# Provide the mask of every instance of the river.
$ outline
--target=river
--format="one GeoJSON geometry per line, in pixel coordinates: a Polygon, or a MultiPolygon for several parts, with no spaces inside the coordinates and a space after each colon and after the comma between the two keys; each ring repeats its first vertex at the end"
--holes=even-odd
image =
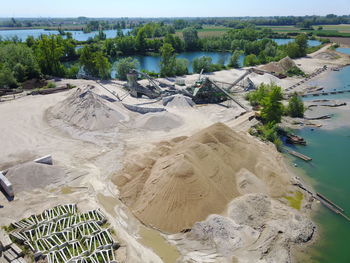
{"type": "MultiPolygon", "coordinates": [[[[350,158],[350,127],[345,124],[349,123],[350,115],[336,115],[332,122],[343,122],[345,127],[340,127],[332,130],[304,128],[295,132],[305,138],[308,144],[306,147],[300,146],[292,147],[296,150],[313,158],[313,161],[309,163],[299,160],[293,160],[303,172],[316,191],[321,193],[345,210],[345,214],[350,215],[350,166],[349,162],[350,158]]],[[[315,263],[350,263],[350,253],[349,249],[350,239],[350,223],[344,218],[334,213],[322,206],[320,210],[315,213],[314,220],[319,226],[320,239],[304,253],[302,262],[315,263]]],[[[347,67],[339,72],[332,72],[316,82],[326,88],[326,90],[341,89],[350,85],[350,67],[347,67]]],[[[350,101],[350,95],[338,94],[340,95],[322,96],[322,99],[336,99],[350,101]]]]}

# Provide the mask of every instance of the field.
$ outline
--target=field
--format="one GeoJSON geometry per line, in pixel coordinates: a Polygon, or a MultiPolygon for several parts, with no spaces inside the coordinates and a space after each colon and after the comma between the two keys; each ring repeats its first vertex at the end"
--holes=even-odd
{"type": "MultiPolygon", "coordinates": [[[[208,26],[198,30],[197,29],[199,38],[214,37],[218,37],[223,35],[231,28],[216,26],[208,26]]],[[[178,35],[180,37],[182,37],[182,30],[178,30],[177,32],[176,30],[176,35],[178,35]]]]}
{"type": "MultiPolygon", "coordinates": [[[[322,25],[323,29],[327,31],[338,31],[340,33],[350,33],[350,24],[342,24],[338,25],[322,25]]],[[[319,28],[317,27],[319,26],[314,26],[315,29],[319,28]]]]}
{"type": "Polygon", "coordinates": [[[271,29],[275,32],[280,33],[284,33],[289,34],[294,33],[311,33],[315,36],[324,37],[330,38],[328,37],[342,37],[346,38],[350,37],[350,25],[342,24],[338,25],[327,25],[313,26],[313,30],[306,30],[293,26],[261,26],[261,28],[267,28],[271,29]],[[320,26],[324,28],[322,30],[318,30],[320,26]]]}

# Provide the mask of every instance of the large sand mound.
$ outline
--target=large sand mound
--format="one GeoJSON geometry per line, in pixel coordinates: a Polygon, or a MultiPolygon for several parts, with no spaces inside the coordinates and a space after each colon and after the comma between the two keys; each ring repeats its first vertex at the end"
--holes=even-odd
{"type": "Polygon", "coordinates": [[[263,69],[270,72],[280,73],[284,73],[290,69],[297,66],[294,61],[290,58],[289,57],[285,57],[278,62],[274,62],[268,63],[268,64],[261,67],[263,69]]]}
{"type": "Polygon", "coordinates": [[[45,186],[61,182],[64,180],[65,175],[64,171],[60,168],[56,166],[34,163],[33,161],[28,163],[22,164],[9,169],[6,176],[13,185],[14,191],[15,193],[25,191],[30,191],[34,189],[41,188],[45,187],[45,186]]]}
{"type": "Polygon", "coordinates": [[[167,232],[177,232],[191,227],[195,222],[203,220],[210,214],[223,212],[230,201],[244,193],[256,191],[266,193],[272,196],[279,196],[283,195],[288,184],[289,177],[281,161],[277,160],[276,153],[257,143],[255,139],[245,135],[238,134],[225,125],[218,123],[207,128],[190,137],[175,138],[171,141],[161,143],[151,152],[139,158],[133,158],[125,165],[123,170],[113,180],[119,187],[121,194],[121,198],[141,221],[167,232]]]}
{"type": "Polygon", "coordinates": [[[167,111],[163,111],[163,112],[152,113],[148,113],[144,115],[140,115],[139,117],[135,119],[135,127],[147,130],[157,131],[161,130],[166,131],[168,131],[175,128],[180,127],[183,123],[182,119],[176,115],[168,112],[167,111]]]}
{"type": "Polygon", "coordinates": [[[61,120],[73,126],[87,130],[97,130],[114,127],[121,121],[127,120],[127,116],[122,108],[120,111],[112,109],[105,104],[103,99],[92,91],[93,87],[89,86],[83,89],[78,89],[67,98],[52,108],[51,112],[53,117],[61,120]]]}

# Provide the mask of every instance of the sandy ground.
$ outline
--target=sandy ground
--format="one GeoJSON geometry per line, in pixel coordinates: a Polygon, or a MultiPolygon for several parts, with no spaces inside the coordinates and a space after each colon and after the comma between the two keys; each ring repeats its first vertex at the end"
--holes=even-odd
{"type": "MultiPolygon", "coordinates": [[[[64,173],[64,180],[50,179],[43,185],[32,183],[29,188],[24,185],[14,184],[16,195],[13,201],[9,202],[4,196],[0,194],[0,225],[5,225],[58,204],[77,203],[81,210],[96,208],[100,207],[106,214],[114,228],[122,247],[119,251],[120,262],[174,262],[173,258],[179,256],[177,248],[167,246],[163,234],[157,242],[143,242],[155,233],[138,232],[141,225],[126,206],[119,201],[119,190],[111,181],[111,176],[122,168],[125,155],[131,153],[143,153],[153,149],[155,143],[181,136],[189,136],[217,122],[222,122],[239,132],[245,133],[255,121],[249,121],[250,113],[237,118],[244,110],[234,103],[223,105],[208,105],[189,107],[182,105],[165,106],[166,116],[141,115],[134,112],[128,112],[128,119],[114,126],[87,130],[82,127],[71,125],[70,118],[52,118],[52,109],[74,94],[75,90],[48,95],[26,96],[12,101],[0,102],[1,131],[0,136],[0,171],[51,153],[54,160],[54,165],[64,173]],[[173,256],[168,259],[156,252],[160,245],[173,256]],[[163,120],[179,120],[176,126],[164,125],[163,120]]],[[[94,81],[84,80],[64,80],[57,81],[58,85],[69,83],[81,88],[91,85],[95,86],[94,94],[116,99],[111,92],[123,99],[123,103],[137,105],[153,102],[145,98],[138,99],[130,97],[122,86],[123,82],[117,81],[104,82],[102,87],[94,81]]],[[[317,53],[296,61],[305,72],[310,73],[325,65],[337,66],[347,64],[345,56],[332,61],[315,58],[317,53]]],[[[287,89],[302,79],[296,78],[279,79],[269,74],[262,75],[253,74],[249,76],[255,84],[273,82],[287,89]]],[[[244,69],[215,72],[207,76],[213,79],[224,82],[231,82],[244,73],[244,69]]],[[[119,111],[121,106],[102,98],[104,105],[110,109],[103,109],[103,115],[111,110],[119,111]]],[[[191,84],[199,77],[196,75],[184,76],[186,83],[191,84]]],[[[164,107],[161,101],[145,104],[144,107],[164,107]]],[[[25,173],[13,173],[17,180],[28,180],[25,173]]],[[[218,253],[210,249],[206,255],[210,258],[210,253],[218,253]]],[[[173,78],[161,81],[174,81],[173,78]]],[[[242,95],[238,95],[238,99],[242,100],[242,95]]],[[[318,52],[326,52],[325,48],[318,52]]]]}

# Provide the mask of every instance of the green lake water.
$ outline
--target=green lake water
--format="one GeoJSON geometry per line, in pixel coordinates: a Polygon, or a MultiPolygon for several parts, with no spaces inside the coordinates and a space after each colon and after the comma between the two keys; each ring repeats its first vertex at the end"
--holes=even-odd
{"type": "MultiPolygon", "coordinates": [[[[313,158],[312,162],[308,163],[298,159],[293,160],[308,178],[305,179],[311,182],[313,188],[344,209],[346,215],[350,216],[350,127],[346,126],[333,130],[315,129],[305,128],[295,132],[307,140],[307,146],[303,146],[291,147],[295,150],[313,158]]],[[[315,213],[314,220],[318,226],[320,238],[311,248],[306,250],[306,259],[298,261],[305,263],[350,263],[350,223],[344,218],[332,212],[323,206],[321,206],[320,210],[315,213]]],[[[322,85],[327,89],[339,88],[344,87],[350,84],[350,66],[339,72],[333,72],[322,79],[318,80],[318,84],[322,85]]],[[[350,101],[350,95],[341,94],[330,97],[322,95],[322,99],[336,99],[340,100],[344,99],[350,101]]],[[[349,115],[336,116],[334,118],[346,118],[350,119],[349,115]]]]}

